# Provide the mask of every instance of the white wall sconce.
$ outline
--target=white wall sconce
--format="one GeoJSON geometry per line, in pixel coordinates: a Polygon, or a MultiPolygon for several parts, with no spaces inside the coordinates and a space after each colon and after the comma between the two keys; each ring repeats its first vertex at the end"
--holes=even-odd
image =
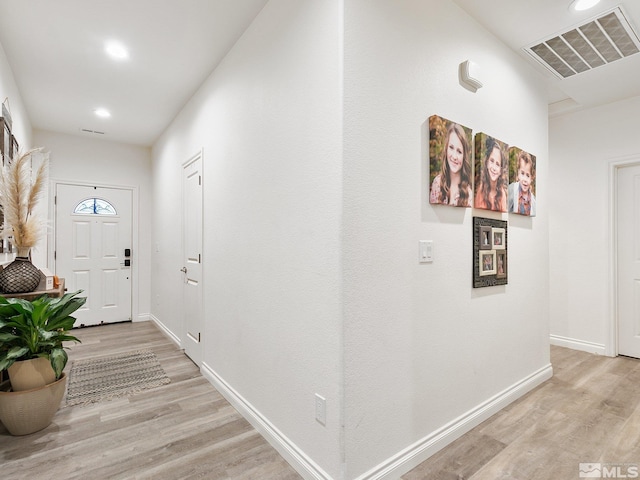
{"type": "Polygon", "coordinates": [[[483,86],[483,84],[480,80],[480,67],[475,63],[469,60],[466,60],[459,65],[459,80],[461,85],[467,89],[475,93],[477,90],[483,86]]]}

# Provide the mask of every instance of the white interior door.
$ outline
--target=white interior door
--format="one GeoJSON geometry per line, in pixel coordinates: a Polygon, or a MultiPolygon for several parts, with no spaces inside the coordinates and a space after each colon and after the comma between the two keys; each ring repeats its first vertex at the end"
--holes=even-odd
{"type": "Polygon", "coordinates": [[[132,238],[132,190],[124,189],[64,184],[56,184],[55,205],[55,274],[64,279],[68,292],[82,289],[87,297],[87,302],[76,314],[78,325],[94,325],[132,320],[132,283],[131,278],[133,257],[131,252],[132,238]]]}
{"type": "Polygon", "coordinates": [[[184,329],[184,340],[183,344],[186,354],[200,367],[202,359],[202,324],[203,320],[202,249],[202,201],[202,155],[198,155],[183,165],[183,245],[183,287],[184,317],[183,321],[184,329]]]}
{"type": "Polygon", "coordinates": [[[617,283],[618,321],[618,353],[624,355],[640,358],[640,165],[617,168],[617,265],[618,279],[617,283]]]}

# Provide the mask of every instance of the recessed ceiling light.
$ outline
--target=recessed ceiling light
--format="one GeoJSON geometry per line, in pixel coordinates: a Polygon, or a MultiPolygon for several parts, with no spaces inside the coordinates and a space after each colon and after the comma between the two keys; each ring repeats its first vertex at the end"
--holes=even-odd
{"type": "Polygon", "coordinates": [[[593,7],[598,4],[601,0],[574,0],[570,5],[570,9],[577,11],[582,11],[587,10],[593,7]]]}
{"type": "Polygon", "coordinates": [[[103,108],[99,108],[95,110],[94,109],[94,113],[99,117],[104,118],[109,118],[111,115],[109,111],[103,108]]]}
{"type": "Polygon", "coordinates": [[[124,45],[119,42],[114,41],[110,41],[105,44],[105,51],[113,58],[121,60],[130,57],[127,49],[124,45]]]}

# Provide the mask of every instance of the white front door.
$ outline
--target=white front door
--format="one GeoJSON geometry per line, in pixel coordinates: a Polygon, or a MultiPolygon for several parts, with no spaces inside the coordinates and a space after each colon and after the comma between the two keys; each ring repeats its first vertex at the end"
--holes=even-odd
{"type": "Polygon", "coordinates": [[[82,309],[76,312],[77,325],[93,325],[132,320],[132,283],[131,279],[133,256],[132,247],[132,191],[128,189],[86,186],[58,183],[55,192],[55,275],[65,279],[66,289],[70,292],[82,289],[88,300],[82,309]]]}
{"type": "Polygon", "coordinates": [[[618,325],[618,353],[624,355],[640,358],[640,165],[617,168],[617,280],[618,325]]]}
{"type": "Polygon", "coordinates": [[[186,353],[196,365],[201,366],[202,357],[202,324],[203,320],[202,269],[202,201],[202,158],[200,154],[183,165],[182,183],[183,187],[183,310],[184,339],[183,344],[186,353]]]}

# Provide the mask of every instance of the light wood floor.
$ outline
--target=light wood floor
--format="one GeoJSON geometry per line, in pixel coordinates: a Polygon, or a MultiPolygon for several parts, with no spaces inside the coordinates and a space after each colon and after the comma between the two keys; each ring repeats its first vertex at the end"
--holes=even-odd
{"type": "MultiPolygon", "coordinates": [[[[579,463],[607,463],[609,469],[624,463],[640,466],[640,360],[623,357],[610,358],[552,346],[551,357],[554,373],[552,378],[460,438],[401,478],[405,480],[494,480],[501,479],[524,480],[571,480],[579,478],[579,463]]],[[[628,466],[621,466],[621,472],[626,474],[628,466]]]]}
{"type": "MultiPolygon", "coordinates": [[[[69,358],[77,359],[147,348],[154,351],[171,380],[171,384],[125,398],[88,406],[62,407],[47,430],[23,437],[11,437],[0,423],[0,476],[1,480],[28,479],[150,479],[159,480],[190,479],[234,479],[257,480],[301,478],[199,373],[197,367],[149,321],[87,328],[75,331],[84,343],[72,347],[69,358]]],[[[640,361],[623,357],[609,358],[552,346],[553,378],[495,415],[402,477],[406,480],[558,480],[578,479],[579,463],[595,462],[640,464],[640,361]]]]}
{"type": "Polygon", "coordinates": [[[12,437],[0,423],[0,480],[27,479],[91,480],[134,479],[174,480],[179,479],[297,479],[301,478],[284,460],[224,399],[199,372],[198,368],[150,322],[137,322],[102,326],[73,330],[83,343],[73,346],[69,353],[70,359],[79,359],[146,348],[153,350],[171,380],[170,384],[125,398],[86,406],[62,407],[55,416],[52,425],[39,432],[22,437],[12,437]]]}

